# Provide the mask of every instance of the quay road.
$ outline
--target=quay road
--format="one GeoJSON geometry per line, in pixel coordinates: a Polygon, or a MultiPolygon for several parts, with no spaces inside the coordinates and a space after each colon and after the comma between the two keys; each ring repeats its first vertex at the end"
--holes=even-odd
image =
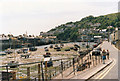
{"type": "Polygon", "coordinates": [[[101,44],[102,49],[103,49],[107,50],[108,49],[110,53],[110,58],[113,59],[113,63],[97,74],[93,77],[90,79],[94,79],[94,81],[99,81],[102,80],[100,81],[106,80],[108,80],[111,81],[109,80],[118,81],[117,79],[119,79],[120,80],[119,74],[120,76],[120,70],[119,72],[120,68],[119,69],[120,65],[120,58],[119,60],[120,56],[120,53],[119,55],[120,51],[120,50],[119,50],[112,45],[111,44],[110,42],[104,41],[102,45],[101,44]]]}

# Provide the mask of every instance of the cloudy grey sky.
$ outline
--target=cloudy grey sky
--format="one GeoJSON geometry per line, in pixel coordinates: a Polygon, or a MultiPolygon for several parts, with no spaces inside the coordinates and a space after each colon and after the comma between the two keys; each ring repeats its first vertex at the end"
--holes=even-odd
{"type": "Polygon", "coordinates": [[[27,30],[28,34],[40,35],[39,34],[39,32],[43,31],[45,32],[61,24],[72,21],[78,21],[82,18],[91,15],[96,16],[108,14],[112,13],[116,13],[118,10],[118,2],[119,0],[82,0],[0,0],[0,34],[4,33],[5,34],[11,33],[12,34],[17,35],[25,33],[27,30]]]}

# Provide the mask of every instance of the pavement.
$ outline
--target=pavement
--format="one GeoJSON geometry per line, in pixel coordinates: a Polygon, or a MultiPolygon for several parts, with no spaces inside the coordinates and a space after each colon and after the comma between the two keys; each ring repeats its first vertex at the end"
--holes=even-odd
{"type": "MultiPolygon", "coordinates": [[[[97,74],[102,71],[107,67],[111,65],[114,61],[117,61],[114,59],[110,58],[108,61],[107,59],[104,65],[102,62],[101,62],[94,66],[92,63],[91,67],[86,69],[82,71],[75,71],[75,74],[73,71],[73,67],[71,67],[64,71],[62,73],[52,79],[75,79],[88,80],[90,79],[97,74]]],[[[99,46],[102,47],[103,47],[104,44],[108,42],[104,42],[104,43],[99,46]]]]}
{"type": "Polygon", "coordinates": [[[72,72],[71,74],[67,74],[71,71],[70,69],[72,68],[70,68],[63,72],[63,76],[62,78],[62,74],[61,74],[54,78],[55,79],[81,79],[88,80],[89,79],[102,70],[106,67],[110,65],[113,61],[112,59],[108,60],[107,60],[105,64],[101,64],[103,63],[96,65],[98,66],[94,66],[85,70],[81,71],[76,71],[74,76],[74,72],[72,72]]]}
{"type": "MultiPolygon", "coordinates": [[[[119,69],[120,67],[120,63],[119,65],[120,61],[119,59],[120,57],[120,53],[119,55],[120,51],[114,46],[110,44],[112,43],[106,41],[100,46],[104,49],[108,49],[110,53],[110,56],[113,60],[114,58],[114,63],[112,63],[112,65],[106,69],[106,72],[105,70],[101,72],[98,76],[102,74],[103,74],[103,76],[97,79],[108,79],[106,80],[115,79],[113,80],[120,78],[120,73],[119,69]]],[[[96,79],[97,76],[93,78],[94,79],[96,79]]]]}

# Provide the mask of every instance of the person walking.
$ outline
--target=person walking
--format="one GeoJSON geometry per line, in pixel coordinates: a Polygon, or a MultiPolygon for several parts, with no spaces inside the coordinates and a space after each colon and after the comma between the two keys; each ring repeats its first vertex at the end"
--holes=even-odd
{"type": "Polygon", "coordinates": [[[109,61],[109,50],[107,50],[107,58],[109,61]]]}
{"type": "Polygon", "coordinates": [[[106,56],[106,51],[104,50],[103,49],[102,54],[103,64],[105,64],[106,56]]]}

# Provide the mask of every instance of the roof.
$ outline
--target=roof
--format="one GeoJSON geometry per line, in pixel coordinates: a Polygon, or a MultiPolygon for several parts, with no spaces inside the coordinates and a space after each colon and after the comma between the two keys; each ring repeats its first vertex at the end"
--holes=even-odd
{"type": "Polygon", "coordinates": [[[94,38],[101,38],[103,36],[94,36],[94,38]]]}
{"type": "Polygon", "coordinates": [[[47,57],[49,58],[44,58],[44,61],[50,61],[51,58],[47,57]]]}

